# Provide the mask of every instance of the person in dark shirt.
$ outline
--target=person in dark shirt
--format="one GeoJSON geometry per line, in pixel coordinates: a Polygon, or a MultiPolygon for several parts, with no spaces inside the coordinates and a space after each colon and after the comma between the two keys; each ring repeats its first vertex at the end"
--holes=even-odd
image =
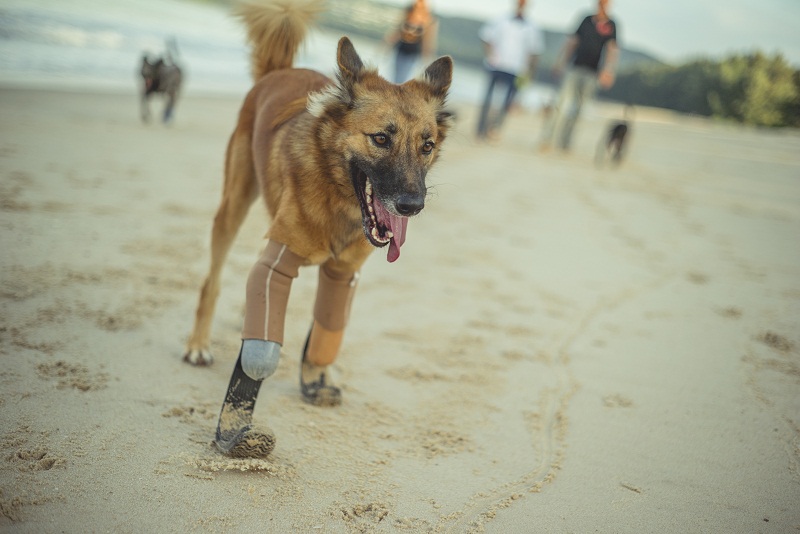
{"type": "Polygon", "coordinates": [[[573,35],[569,37],[559,54],[553,68],[553,74],[557,79],[562,77],[565,63],[571,65],[563,77],[556,109],[546,122],[543,129],[540,150],[545,151],[550,149],[557,133],[557,147],[566,152],[570,148],[574,129],[584,102],[592,98],[598,85],[606,90],[613,85],[615,78],[615,70],[619,53],[617,42],[617,25],[608,14],[609,0],[598,0],[597,12],[584,18],[573,35]]]}

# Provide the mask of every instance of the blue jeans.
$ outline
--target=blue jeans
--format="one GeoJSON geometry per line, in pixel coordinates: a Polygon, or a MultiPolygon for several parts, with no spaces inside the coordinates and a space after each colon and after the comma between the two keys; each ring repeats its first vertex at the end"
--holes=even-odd
{"type": "Polygon", "coordinates": [[[509,109],[517,92],[516,79],[516,75],[501,71],[491,70],[489,83],[481,111],[478,126],[477,135],[482,138],[486,137],[491,130],[499,129],[502,125],[509,109]],[[493,92],[496,86],[500,87],[505,86],[506,94],[501,108],[494,113],[494,117],[490,117],[492,110],[492,100],[493,92]]]}
{"type": "Polygon", "coordinates": [[[550,116],[543,128],[541,141],[542,145],[551,145],[558,129],[557,146],[564,150],[570,149],[573,132],[584,103],[592,98],[597,86],[597,73],[591,69],[580,67],[573,67],[566,74],[562,83],[556,108],[550,116]]]}
{"type": "Polygon", "coordinates": [[[419,54],[407,54],[398,51],[395,55],[395,64],[394,83],[401,84],[411,79],[413,70],[420,56],[419,54]]]}

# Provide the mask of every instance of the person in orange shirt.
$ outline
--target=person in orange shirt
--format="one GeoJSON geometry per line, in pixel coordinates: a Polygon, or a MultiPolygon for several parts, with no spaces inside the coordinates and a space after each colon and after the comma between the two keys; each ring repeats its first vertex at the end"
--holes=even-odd
{"type": "Polygon", "coordinates": [[[421,58],[431,56],[435,53],[438,30],[438,23],[425,0],[416,0],[407,9],[404,17],[398,28],[387,36],[387,42],[396,48],[395,57],[394,83],[403,83],[412,77],[413,70],[421,58]]]}

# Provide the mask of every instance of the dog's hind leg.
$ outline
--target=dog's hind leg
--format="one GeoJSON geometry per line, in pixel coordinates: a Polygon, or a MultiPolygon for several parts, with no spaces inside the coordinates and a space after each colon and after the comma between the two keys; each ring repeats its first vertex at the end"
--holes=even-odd
{"type": "Polygon", "coordinates": [[[611,163],[615,166],[619,165],[621,157],[621,143],[619,138],[615,138],[610,142],[609,147],[610,159],[611,163]]]}
{"type": "Polygon", "coordinates": [[[304,401],[319,406],[329,406],[341,404],[341,390],[332,383],[329,371],[329,367],[338,357],[359,275],[355,269],[339,264],[332,259],[320,266],[318,286],[314,314],[314,320],[303,350],[300,379],[301,392],[304,401]]]}
{"type": "Polygon", "coordinates": [[[172,118],[175,101],[175,93],[167,93],[166,98],[166,102],[163,114],[162,122],[166,124],[170,122],[172,118]]]}
{"type": "Polygon", "coordinates": [[[612,160],[615,165],[618,166],[622,163],[622,161],[624,154],[624,136],[615,142],[612,160]]]}
{"type": "Polygon", "coordinates": [[[220,288],[220,277],[223,266],[238,231],[254,201],[258,196],[258,186],[251,160],[251,137],[236,132],[231,139],[228,149],[226,165],[226,176],[222,199],[214,219],[211,238],[211,258],[209,271],[201,290],[193,330],[188,341],[184,361],[196,365],[210,365],[213,361],[213,357],[209,349],[211,325],[220,288]]]}
{"type": "Polygon", "coordinates": [[[149,96],[146,92],[142,92],[140,103],[140,109],[141,119],[144,123],[148,123],[150,118],[149,101],[149,96]]]}
{"type": "Polygon", "coordinates": [[[177,102],[178,94],[178,87],[171,87],[165,94],[166,98],[166,102],[163,114],[163,123],[168,124],[172,120],[175,106],[177,102]]]}

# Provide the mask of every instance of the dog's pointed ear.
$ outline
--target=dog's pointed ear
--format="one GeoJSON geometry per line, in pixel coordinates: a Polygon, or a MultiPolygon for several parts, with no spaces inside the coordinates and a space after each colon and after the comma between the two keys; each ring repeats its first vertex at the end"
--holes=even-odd
{"type": "Polygon", "coordinates": [[[363,63],[350,40],[346,37],[343,37],[339,40],[337,52],[337,61],[340,72],[344,79],[355,81],[359,76],[364,67],[363,63]]]}
{"type": "Polygon", "coordinates": [[[336,74],[337,82],[321,91],[310,94],[307,107],[310,113],[316,117],[321,117],[325,114],[342,106],[352,107],[356,99],[356,85],[363,78],[364,74],[368,72],[350,40],[346,37],[342,37],[339,41],[337,51],[337,60],[338,70],[336,74]]]}
{"type": "Polygon", "coordinates": [[[445,98],[452,81],[453,67],[453,61],[449,56],[445,56],[438,59],[428,66],[424,72],[423,79],[430,87],[434,95],[439,98],[445,98]]]}

